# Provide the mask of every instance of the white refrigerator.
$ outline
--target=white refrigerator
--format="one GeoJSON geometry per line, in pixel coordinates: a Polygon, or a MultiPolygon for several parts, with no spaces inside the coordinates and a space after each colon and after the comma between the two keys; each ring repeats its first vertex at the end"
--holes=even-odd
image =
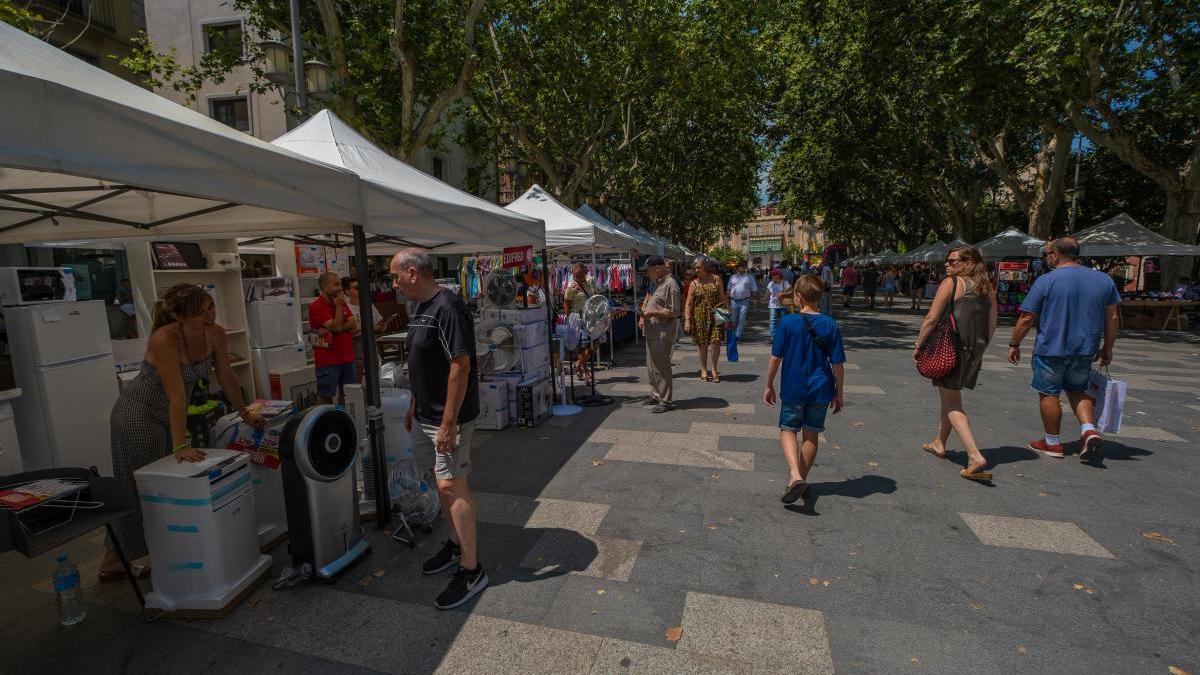
{"type": "Polygon", "coordinates": [[[300,331],[300,303],[289,296],[280,296],[249,302],[246,307],[248,327],[252,347],[251,356],[254,366],[258,395],[263,398],[271,398],[270,375],[305,366],[307,362],[304,343],[300,331]]]}
{"type": "Polygon", "coordinates": [[[24,392],[12,402],[25,471],[59,467],[97,467],[102,475],[112,476],[109,417],[119,393],[104,300],[3,308],[16,383],[24,392]]]}

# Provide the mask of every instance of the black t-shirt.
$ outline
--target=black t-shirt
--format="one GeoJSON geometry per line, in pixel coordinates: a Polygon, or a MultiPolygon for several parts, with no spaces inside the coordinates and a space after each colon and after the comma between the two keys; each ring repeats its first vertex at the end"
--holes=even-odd
{"type": "Polygon", "coordinates": [[[479,413],[478,377],[473,321],[465,304],[453,291],[442,288],[428,301],[417,303],[408,325],[408,362],[416,419],[427,424],[441,424],[445,404],[451,359],[466,354],[470,359],[470,369],[465,396],[459,410],[458,420],[460,424],[475,420],[479,413]]]}
{"type": "Polygon", "coordinates": [[[878,284],[878,270],[868,269],[862,272],[861,278],[861,282],[864,287],[869,289],[876,288],[878,284]]]}

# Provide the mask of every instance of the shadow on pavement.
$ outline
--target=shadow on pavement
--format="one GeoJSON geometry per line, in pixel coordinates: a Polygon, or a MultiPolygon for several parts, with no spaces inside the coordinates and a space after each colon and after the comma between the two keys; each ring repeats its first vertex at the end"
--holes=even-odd
{"type": "MultiPolygon", "coordinates": [[[[676,400],[675,405],[678,410],[709,410],[724,409],[729,405],[727,399],[705,396],[690,399],[682,400],[676,400]]],[[[723,375],[722,380],[728,379],[723,375]]]]}
{"type": "Polygon", "coordinates": [[[896,492],[897,486],[895,479],[877,475],[866,475],[841,481],[814,483],[810,484],[807,492],[802,503],[786,505],[787,510],[809,516],[816,516],[821,515],[815,511],[816,502],[823,496],[838,496],[857,499],[861,499],[877,494],[890,494],[896,492]]]}

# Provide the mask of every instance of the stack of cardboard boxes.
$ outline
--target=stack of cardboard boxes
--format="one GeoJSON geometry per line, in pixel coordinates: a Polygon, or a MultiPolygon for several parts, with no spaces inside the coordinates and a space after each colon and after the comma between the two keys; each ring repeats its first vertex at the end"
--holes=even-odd
{"type": "Polygon", "coordinates": [[[481,429],[503,429],[509,425],[536,426],[549,417],[553,403],[551,382],[552,372],[549,349],[549,336],[546,307],[524,309],[483,309],[482,320],[499,322],[511,326],[521,353],[520,366],[511,372],[485,375],[480,380],[480,415],[477,427],[481,429]]]}

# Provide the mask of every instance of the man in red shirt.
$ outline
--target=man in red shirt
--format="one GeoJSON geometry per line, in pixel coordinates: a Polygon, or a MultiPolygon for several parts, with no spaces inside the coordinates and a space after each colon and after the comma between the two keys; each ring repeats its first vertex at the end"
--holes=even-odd
{"type": "Polygon", "coordinates": [[[328,271],[319,277],[320,296],[309,306],[309,321],[311,330],[315,331],[319,338],[314,348],[317,382],[317,404],[330,404],[336,396],[339,403],[343,403],[342,386],[357,382],[354,360],[353,334],[358,330],[358,323],[348,306],[348,300],[342,289],[339,275],[328,271]]]}

